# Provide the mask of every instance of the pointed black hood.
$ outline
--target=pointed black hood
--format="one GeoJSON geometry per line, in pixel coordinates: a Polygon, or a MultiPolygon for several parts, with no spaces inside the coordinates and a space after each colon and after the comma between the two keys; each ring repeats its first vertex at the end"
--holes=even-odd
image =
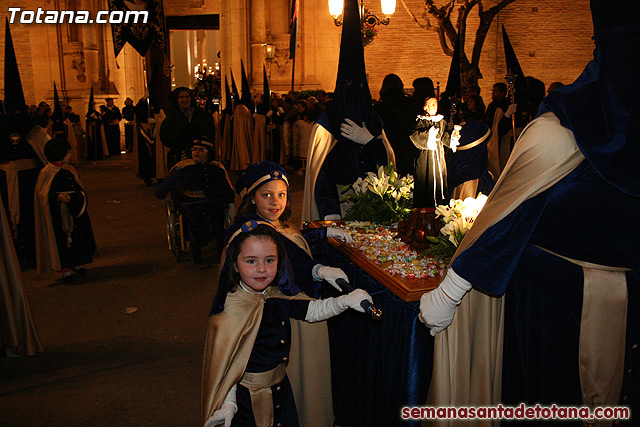
{"type": "Polygon", "coordinates": [[[231,94],[228,82],[227,76],[225,74],[225,107],[223,111],[224,112],[228,114],[233,114],[233,103],[231,94]]]}
{"type": "Polygon", "coordinates": [[[60,134],[65,135],[64,114],[60,102],[55,81],[54,83],[54,107],[53,114],[51,118],[53,122],[52,129],[54,136],[60,134]]]}
{"type": "Polygon", "coordinates": [[[358,3],[358,0],[346,0],[344,6],[342,34],[337,79],[332,102],[318,119],[317,122],[330,132],[340,141],[349,141],[340,135],[340,125],[348,117],[360,126],[364,122],[372,135],[377,136],[382,133],[382,119],[373,111],[371,95],[367,80],[358,3]]]}
{"type": "Polygon", "coordinates": [[[265,67],[263,63],[263,93],[266,97],[269,107],[271,104],[271,95],[267,72],[265,67]]]}
{"type": "Polygon", "coordinates": [[[28,110],[24,95],[12,38],[8,19],[6,19],[5,44],[4,70],[5,102],[5,110],[9,113],[15,113],[17,110],[25,114],[28,110]]]}
{"type": "Polygon", "coordinates": [[[64,121],[64,116],[61,104],[59,98],[56,85],[54,81],[54,108],[52,118],[53,121],[60,122],[64,121]]]}
{"type": "Polygon", "coordinates": [[[232,90],[233,101],[234,107],[240,102],[240,97],[239,92],[234,79],[232,70],[230,69],[231,86],[232,90]]]}
{"type": "Polygon", "coordinates": [[[640,157],[640,122],[637,115],[640,110],[640,86],[637,81],[637,65],[640,61],[640,3],[636,0],[591,0],[590,5],[593,19],[595,48],[594,57],[577,80],[550,93],[544,100],[540,108],[540,114],[551,111],[557,116],[563,126],[573,131],[578,147],[587,160],[605,181],[629,195],[640,197],[640,179],[637,162],[640,157]]]}
{"type": "Polygon", "coordinates": [[[94,86],[91,86],[90,95],[88,105],[88,114],[89,114],[95,110],[94,94],[93,87],[94,86]]]}
{"type": "Polygon", "coordinates": [[[462,94],[461,85],[461,72],[460,63],[461,49],[460,36],[458,33],[456,40],[452,57],[446,88],[445,90],[449,97],[454,97],[461,98],[462,94]]]}
{"type": "Polygon", "coordinates": [[[25,139],[32,127],[32,123],[28,111],[24,96],[16,58],[8,21],[6,21],[5,44],[4,82],[5,94],[5,110],[6,114],[0,114],[0,161],[12,160],[32,157],[33,153],[25,139]]]}
{"type": "Polygon", "coordinates": [[[502,25],[503,45],[504,43],[505,59],[507,72],[516,75],[515,84],[515,91],[516,103],[524,104],[526,101],[526,81],[524,73],[520,65],[515,52],[506,31],[504,25],[502,25]]]}
{"type": "Polygon", "coordinates": [[[250,88],[247,76],[245,70],[244,65],[241,59],[241,74],[242,96],[240,102],[246,106],[251,110],[253,110],[253,102],[250,88]]]}

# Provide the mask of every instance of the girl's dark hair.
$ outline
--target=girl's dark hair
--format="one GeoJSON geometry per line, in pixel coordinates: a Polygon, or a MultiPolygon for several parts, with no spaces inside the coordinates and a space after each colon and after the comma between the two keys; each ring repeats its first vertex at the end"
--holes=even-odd
{"type": "Polygon", "coordinates": [[[278,233],[275,229],[270,226],[263,225],[257,227],[251,231],[240,233],[234,240],[232,248],[228,254],[229,270],[229,292],[234,292],[240,282],[240,276],[234,267],[236,265],[238,256],[245,242],[248,238],[253,236],[257,237],[266,238],[272,240],[276,246],[278,257],[277,273],[272,283],[276,285],[283,272],[285,263],[285,250],[278,233]]]}
{"type": "Polygon", "coordinates": [[[52,139],[45,144],[44,151],[45,156],[49,162],[58,162],[63,160],[69,150],[71,150],[71,146],[67,140],[62,138],[57,137],[57,138],[52,139]]]}
{"type": "MultiPolygon", "coordinates": [[[[256,205],[252,202],[255,198],[255,193],[261,188],[259,187],[253,191],[240,206],[238,210],[234,219],[237,220],[237,219],[247,215],[260,215],[257,211],[256,205]]],[[[278,219],[282,225],[287,225],[288,221],[291,217],[292,213],[291,199],[290,198],[289,188],[287,186],[287,203],[285,207],[283,212],[278,219]]]]}

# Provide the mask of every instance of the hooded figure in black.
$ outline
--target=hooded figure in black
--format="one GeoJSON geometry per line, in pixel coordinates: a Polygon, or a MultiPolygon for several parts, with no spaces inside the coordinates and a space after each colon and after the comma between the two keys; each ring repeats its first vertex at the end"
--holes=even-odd
{"type": "Polygon", "coordinates": [[[51,127],[51,133],[53,138],[60,137],[68,141],[72,148],[72,155],[71,164],[78,164],[78,158],[76,137],[73,130],[73,126],[69,118],[64,115],[58,94],[56,85],[54,81],[54,107],[53,114],[51,117],[52,126],[51,127]]]}
{"type": "Polygon", "coordinates": [[[36,220],[37,264],[39,273],[45,273],[53,270],[62,272],[65,282],[71,281],[72,270],[84,275],[84,272],[79,266],[92,262],[96,251],[96,245],[87,208],[87,197],[76,170],[69,164],[71,157],[71,146],[65,139],[57,138],[49,141],[45,147],[45,154],[49,162],[41,171],[35,188],[36,220]]]}
{"type": "Polygon", "coordinates": [[[303,221],[322,219],[339,219],[342,215],[338,187],[351,184],[379,166],[395,162],[393,151],[384,133],[382,120],[373,110],[371,96],[366,77],[361,29],[357,0],[346,0],[344,10],[344,22],[340,50],[340,55],[337,79],[332,102],[317,120],[313,128],[307,159],[307,172],[305,178],[305,192],[302,217],[303,221]]]}
{"type": "MultiPolygon", "coordinates": [[[[629,426],[640,424],[640,355],[637,348],[640,337],[640,228],[632,225],[617,233],[614,224],[636,224],[640,208],[640,177],[638,171],[640,123],[637,119],[640,103],[640,87],[637,83],[637,64],[640,59],[640,3],[634,0],[591,0],[595,47],[594,58],[575,82],[552,92],[542,103],[538,117],[523,130],[501,176],[471,228],[462,241],[439,288],[421,296],[420,318],[436,337],[435,347],[444,350],[435,355],[434,366],[448,367],[431,385],[430,401],[435,406],[483,406],[501,402],[508,405],[549,405],[596,408],[623,405],[630,408],[629,426]]],[[[613,419],[606,423],[596,420],[595,425],[612,425],[613,419]]],[[[554,425],[568,425],[564,419],[554,425]]]]}
{"type": "Polygon", "coordinates": [[[414,163],[419,153],[418,149],[413,145],[409,137],[413,130],[415,123],[415,116],[412,98],[404,93],[404,84],[398,75],[394,74],[389,74],[384,78],[380,92],[380,100],[374,107],[375,112],[380,116],[384,123],[385,132],[394,151],[397,163],[396,170],[400,176],[410,174],[415,176],[415,168],[414,163]]]}
{"type": "Polygon", "coordinates": [[[111,155],[117,155],[121,153],[120,142],[120,123],[122,116],[119,108],[114,105],[114,98],[106,98],[106,105],[100,107],[101,112],[103,115],[103,121],[105,128],[105,133],[107,140],[107,144],[111,155]]]}
{"type": "MultiPolygon", "coordinates": [[[[242,97],[239,97],[233,75],[231,72],[232,89],[234,93],[234,111],[233,115],[232,150],[230,158],[230,170],[245,170],[252,162],[252,152],[258,153],[256,147],[253,146],[253,104],[248,81],[244,69],[242,61],[242,97]]],[[[257,154],[256,158],[261,156],[257,154]]]]}
{"type": "Polygon", "coordinates": [[[146,185],[150,185],[155,174],[156,169],[155,158],[155,131],[154,133],[155,120],[148,102],[147,98],[141,98],[134,108],[135,123],[134,126],[134,146],[136,150],[138,175],[145,183],[146,185]]]}
{"type": "Polygon", "coordinates": [[[105,156],[109,155],[106,139],[104,125],[102,115],[96,108],[93,91],[93,87],[92,86],[90,94],[88,111],[86,115],[86,158],[89,160],[100,160],[105,156]]]}
{"type": "Polygon", "coordinates": [[[220,159],[223,164],[228,164],[232,151],[232,145],[233,137],[232,133],[233,129],[233,124],[232,120],[233,116],[233,104],[232,95],[229,86],[226,74],[224,80],[225,92],[225,99],[224,108],[221,112],[221,117],[218,128],[216,130],[216,143],[220,152],[220,159]]]}
{"type": "MultiPolygon", "coordinates": [[[[33,125],[29,116],[24,96],[9,26],[7,21],[5,36],[5,61],[4,65],[5,115],[0,110],[0,196],[12,230],[15,246],[21,261],[27,260],[31,261],[35,260],[35,251],[33,217],[33,193],[39,171],[46,161],[43,150],[45,141],[37,145],[31,142],[28,136],[33,125]]],[[[43,129],[43,137],[48,138],[47,131],[43,129]]]]}
{"type": "Polygon", "coordinates": [[[205,136],[213,140],[214,136],[214,127],[212,117],[196,106],[195,100],[190,90],[185,87],[179,87],[170,92],[171,111],[164,120],[161,125],[160,132],[160,137],[163,144],[170,148],[167,158],[167,168],[171,167],[181,160],[189,158],[193,140],[201,136],[205,136]]]}

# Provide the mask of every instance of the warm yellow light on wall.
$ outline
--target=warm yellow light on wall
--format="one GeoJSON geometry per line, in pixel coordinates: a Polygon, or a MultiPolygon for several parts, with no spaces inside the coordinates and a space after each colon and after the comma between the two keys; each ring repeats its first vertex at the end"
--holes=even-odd
{"type": "Polygon", "coordinates": [[[329,7],[329,11],[332,16],[337,19],[338,16],[342,14],[343,10],[343,0],[328,0],[329,7]]]}
{"type": "Polygon", "coordinates": [[[381,0],[381,5],[382,13],[386,15],[390,15],[394,13],[395,12],[396,4],[396,0],[381,0]]]}
{"type": "MultiPolygon", "coordinates": [[[[390,16],[395,12],[396,0],[381,0],[381,9],[386,18],[381,19],[364,7],[364,0],[360,0],[359,3],[360,18],[361,24],[370,27],[377,25],[388,25],[390,21],[390,16]]],[[[333,16],[335,25],[340,27],[343,23],[341,17],[343,12],[344,0],[328,0],[329,12],[333,16]]]]}

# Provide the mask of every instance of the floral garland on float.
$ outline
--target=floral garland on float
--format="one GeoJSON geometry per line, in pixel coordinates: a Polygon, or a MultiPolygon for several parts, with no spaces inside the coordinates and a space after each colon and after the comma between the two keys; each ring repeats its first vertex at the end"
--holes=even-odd
{"type": "Polygon", "coordinates": [[[364,179],[360,178],[354,183],[343,188],[341,201],[346,201],[352,204],[345,215],[345,222],[336,225],[348,231],[354,240],[348,245],[362,254],[389,274],[412,279],[423,279],[443,275],[447,265],[458,246],[471,227],[487,199],[485,195],[463,200],[451,200],[449,205],[439,205],[436,209],[436,216],[442,225],[438,236],[427,236],[430,245],[425,251],[420,251],[401,240],[397,234],[397,222],[409,217],[412,211],[413,187],[413,176],[400,177],[392,167],[380,167],[376,173],[369,172],[364,179]]]}

